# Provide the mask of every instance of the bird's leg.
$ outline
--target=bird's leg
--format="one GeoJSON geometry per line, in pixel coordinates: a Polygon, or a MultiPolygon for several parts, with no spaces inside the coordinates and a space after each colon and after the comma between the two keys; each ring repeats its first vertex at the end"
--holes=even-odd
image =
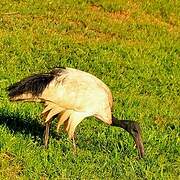
{"type": "MultiPolygon", "coordinates": [[[[46,122],[45,123],[44,137],[44,145],[47,150],[49,137],[50,121],[46,122]]],[[[41,114],[43,119],[47,119],[46,118],[49,112],[49,111],[50,110],[46,111],[41,114]]]]}
{"type": "Polygon", "coordinates": [[[45,123],[45,127],[44,136],[44,143],[46,149],[48,147],[49,137],[49,131],[51,122],[49,121],[45,123]]]}
{"type": "MultiPolygon", "coordinates": [[[[75,155],[77,151],[76,150],[75,136],[74,132],[70,137],[69,135],[69,139],[72,141],[73,147],[73,154],[75,155]]],[[[64,123],[64,130],[68,132],[68,123],[69,123],[67,119],[64,123]]]]}
{"type": "Polygon", "coordinates": [[[75,140],[75,136],[72,137],[73,147],[73,153],[74,155],[78,153],[77,152],[75,140]]]}

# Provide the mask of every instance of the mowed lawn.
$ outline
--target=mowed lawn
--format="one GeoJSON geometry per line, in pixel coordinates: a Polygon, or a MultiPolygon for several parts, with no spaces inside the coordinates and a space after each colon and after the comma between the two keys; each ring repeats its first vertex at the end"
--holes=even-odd
{"type": "Polygon", "coordinates": [[[153,1],[149,0],[134,1],[130,0],[79,0],[75,1],[69,0],[0,0],[0,7],[0,179],[120,179],[173,180],[178,179],[180,172],[180,140],[179,136],[180,106],[180,16],[180,1],[166,0],[153,1]],[[77,68],[93,74],[105,82],[112,91],[114,99],[114,115],[120,119],[128,119],[137,120],[142,127],[145,150],[145,157],[139,161],[132,137],[122,129],[109,126],[97,120],[93,117],[85,119],[77,128],[76,133],[77,154],[73,155],[73,147],[62,127],[60,134],[56,133],[56,118],[53,122],[51,129],[51,135],[49,147],[46,151],[43,146],[43,135],[44,125],[40,114],[43,109],[42,104],[36,103],[9,102],[6,89],[11,84],[31,74],[50,71],[52,68],[61,66],[77,68]]]}

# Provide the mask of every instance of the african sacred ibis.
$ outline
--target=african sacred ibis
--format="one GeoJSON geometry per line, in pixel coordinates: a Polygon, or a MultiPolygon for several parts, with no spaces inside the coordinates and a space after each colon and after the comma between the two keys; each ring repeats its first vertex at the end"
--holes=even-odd
{"type": "Polygon", "coordinates": [[[119,120],[112,115],[112,106],[113,102],[112,95],[110,90],[101,80],[94,76],[86,72],[71,68],[54,68],[50,73],[39,74],[33,75],[22,80],[12,85],[8,88],[10,100],[13,101],[36,101],[45,103],[45,108],[42,113],[45,118],[45,148],[48,144],[50,123],[52,119],[56,114],[58,117],[57,131],[61,125],[64,124],[64,127],[68,134],[70,139],[74,139],[74,133],[77,126],[83,119],[90,116],[94,116],[98,119],[112,126],[120,127],[124,129],[130,133],[133,137],[135,141],[140,157],[144,157],[144,148],[143,143],[141,137],[141,131],[139,126],[137,122],[128,120],[119,120]]]}

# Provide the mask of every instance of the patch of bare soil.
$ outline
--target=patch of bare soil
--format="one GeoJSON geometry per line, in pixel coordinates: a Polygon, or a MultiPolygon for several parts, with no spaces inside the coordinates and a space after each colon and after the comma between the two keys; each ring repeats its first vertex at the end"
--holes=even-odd
{"type": "Polygon", "coordinates": [[[12,154],[8,152],[5,152],[0,154],[0,171],[1,177],[9,177],[9,179],[14,179],[18,178],[21,174],[23,169],[21,165],[16,162],[15,161],[15,156],[12,154]]]}
{"type": "Polygon", "coordinates": [[[91,6],[90,4],[90,9],[93,11],[98,11],[103,7],[99,5],[92,4],[91,6]]]}
{"type": "Polygon", "coordinates": [[[126,11],[118,11],[114,12],[108,12],[108,16],[112,19],[116,21],[121,21],[129,19],[130,15],[130,12],[126,11]]]}

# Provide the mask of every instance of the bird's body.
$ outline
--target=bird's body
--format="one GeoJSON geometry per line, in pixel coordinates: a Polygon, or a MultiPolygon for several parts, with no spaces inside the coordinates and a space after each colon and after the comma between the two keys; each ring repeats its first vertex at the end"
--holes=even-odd
{"type": "MultiPolygon", "coordinates": [[[[55,69],[48,74],[53,75],[53,76],[46,86],[41,93],[36,93],[32,91],[29,91],[24,88],[25,91],[23,93],[15,95],[10,99],[14,100],[35,101],[40,101],[45,103],[45,108],[42,114],[46,114],[46,122],[50,121],[53,116],[59,114],[58,130],[60,125],[61,125],[66,121],[66,125],[65,130],[66,129],[68,133],[70,138],[73,137],[74,131],[77,125],[85,118],[89,116],[94,116],[106,123],[111,124],[112,122],[112,116],[111,112],[112,104],[112,95],[110,90],[101,80],[94,76],[86,72],[81,71],[76,69],[68,68],[64,69],[55,69]]],[[[38,77],[34,74],[29,81],[29,83],[35,83],[31,80],[34,78],[35,79],[38,77]]],[[[42,73],[42,77],[48,75],[42,73]]],[[[25,79],[20,82],[24,84],[25,79]]],[[[25,83],[28,83],[27,79],[25,83]]],[[[23,87],[20,89],[23,91],[23,87]]],[[[18,94],[18,88],[17,91],[18,94]]]]}
{"type": "MultiPolygon", "coordinates": [[[[113,101],[111,92],[107,85],[103,83],[100,79],[86,72],[71,68],[56,68],[48,73],[34,75],[24,79],[12,85],[8,88],[10,100],[15,101],[21,100],[24,101],[36,101],[45,103],[45,108],[42,113],[45,118],[46,128],[45,143],[47,146],[48,140],[49,128],[52,118],[56,115],[58,115],[58,119],[57,130],[63,124],[70,138],[74,138],[74,133],[77,126],[83,119],[90,116],[94,116],[97,118],[110,125],[113,125],[112,112],[112,107],[113,101]]],[[[113,121],[115,126],[119,126],[125,129],[126,125],[117,125],[117,121],[113,121]]]]}

